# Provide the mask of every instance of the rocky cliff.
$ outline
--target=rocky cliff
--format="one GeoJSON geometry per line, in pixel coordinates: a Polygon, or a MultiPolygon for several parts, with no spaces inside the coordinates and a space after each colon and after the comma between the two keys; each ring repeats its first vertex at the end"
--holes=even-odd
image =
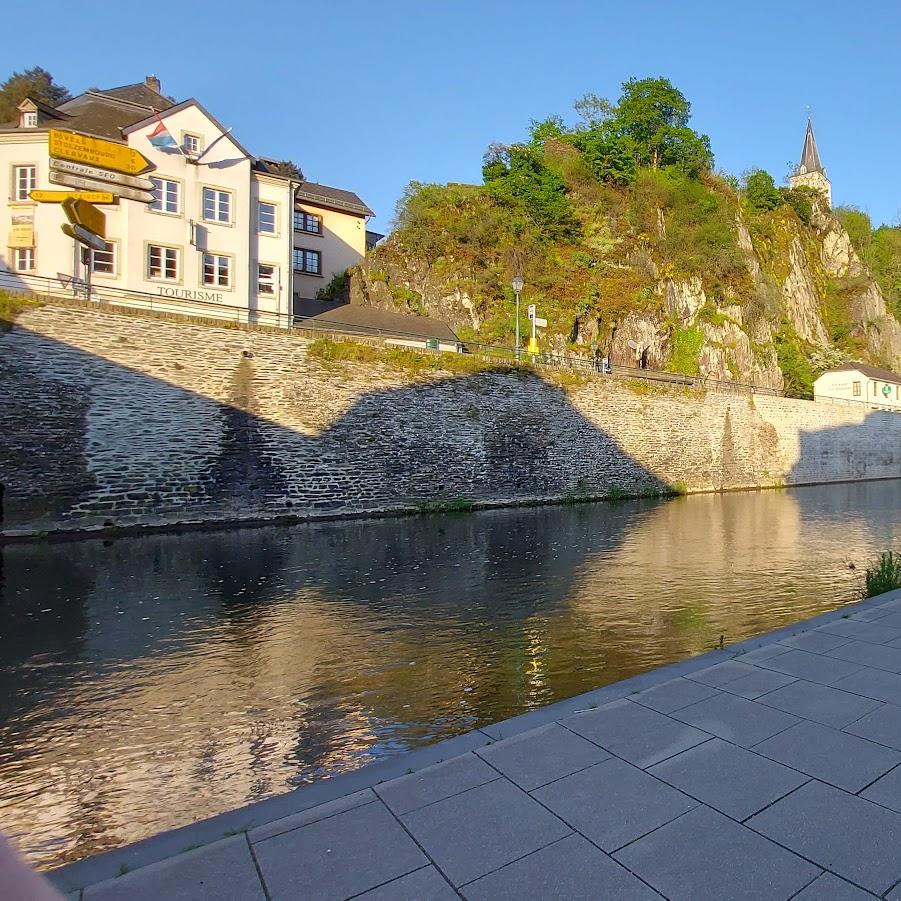
{"type": "Polygon", "coordinates": [[[566,188],[580,217],[581,233],[574,241],[550,243],[522,233],[511,239],[497,222],[507,212],[479,186],[419,186],[402,207],[396,231],[351,274],[350,302],[432,316],[447,322],[467,341],[510,344],[514,320],[509,278],[519,268],[526,276],[523,304],[535,302],[550,325],[539,333],[542,350],[588,356],[594,343],[618,365],[635,365],[641,358],[649,367],[806,393],[819,371],[846,360],[859,359],[901,370],[901,323],[888,309],[881,288],[857,254],[844,224],[811,194],[800,214],[788,203],[769,211],[748,209],[740,193],[712,175],[686,199],[675,189],[652,191],[662,176],[653,174],[651,188],[641,183],[624,190],[589,190],[575,178],[566,188]]]}

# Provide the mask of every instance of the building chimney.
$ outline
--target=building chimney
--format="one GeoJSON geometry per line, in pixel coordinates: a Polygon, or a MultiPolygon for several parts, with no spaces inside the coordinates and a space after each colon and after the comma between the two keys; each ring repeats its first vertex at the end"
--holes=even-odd
{"type": "Polygon", "coordinates": [[[154,75],[149,75],[145,77],[145,85],[157,93],[161,93],[161,85],[160,81],[158,77],[154,75]]]}

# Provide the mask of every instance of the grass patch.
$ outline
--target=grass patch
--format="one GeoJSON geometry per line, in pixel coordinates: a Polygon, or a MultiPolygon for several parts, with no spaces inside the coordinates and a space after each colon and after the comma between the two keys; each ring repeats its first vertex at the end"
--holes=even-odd
{"type": "Polygon", "coordinates": [[[0,290],[0,332],[7,332],[11,330],[17,316],[26,310],[39,308],[43,303],[23,296],[0,290]]]}
{"type": "Polygon", "coordinates": [[[676,328],[672,335],[672,352],[666,367],[668,371],[690,376],[695,376],[700,374],[699,363],[700,355],[704,342],[704,336],[700,329],[694,328],[676,328]]]}
{"type": "Polygon", "coordinates": [[[472,512],[475,509],[473,501],[463,498],[453,498],[446,501],[423,501],[416,504],[417,511],[422,514],[459,514],[472,512]]]}
{"type": "Polygon", "coordinates": [[[329,338],[320,338],[313,341],[309,346],[307,350],[308,355],[314,358],[328,362],[346,360],[365,362],[377,361],[380,354],[379,350],[371,345],[347,340],[335,341],[329,338]]]}
{"type": "Polygon", "coordinates": [[[901,588],[901,552],[885,551],[872,566],[867,567],[865,574],[865,597],[871,597],[901,588]]]}

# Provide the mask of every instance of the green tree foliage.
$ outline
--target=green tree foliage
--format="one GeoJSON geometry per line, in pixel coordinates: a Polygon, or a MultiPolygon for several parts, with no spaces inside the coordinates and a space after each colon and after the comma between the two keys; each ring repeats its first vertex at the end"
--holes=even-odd
{"type": "Polygon", "coordinates": [[[544,142],[549,139],[558,139],[564,136],[566,130],[565,124],[560,116],[555,115],[542,120],[532,120],[530,126],[531,145],[539,147],[543,146],[544,142]]]}
{"type": "Polygon", "coordinates": [[[744,190],[746,202],[751,209],[757,211],[767,211],[775,209],[783,204],[783,198],[776,186],[772,176],[763,169],[755,169],[746,177],[744,190]]]}
{"type": "Polygon", "coordinates": [[[282,175],[297,180],[303,180],[304,176],[301,170],[297,164],[290,160],[281,160],[273,167],[276,174],[282,175]]]}
{"type": "Polygon", "coordinates": [[[518,144],[507,147],[495,147],[486,158],[483,168],[483,176],[490,193],[498,200],[523,211],[543,236],[551,240],[566,240],[575,238],[580,231],[579,224],[567,196],[566,184],[561,177],[544,164],[541,149],[531,146],[518,144]]]}
{"type": "Polygon", "coordinates": [[[815,190],[806,186],[801,186],[794,189],[781,189],[780,193],[786,203],[793,208],[801,222],[805,225],[810,225],[813,212],[813,198],[820,195],[815,190]]]}
{"type": "Polygon", "coordinates": [[[24,99],[29,98],[55,107],[69,99],[71,95],[65,87],[54,83],[52,75],[41,67],[35,67],[22,72],[13,72],[7,80],[0,85],[0,123],[14,122],[18,115],[17,107],[24,99]]]}
{"type": "Polygon", "coordinates": [[[775,342],[778,362],[784,378],[784,389],[787,396],[805,398],[813,398],[813,384],[817,374],[796,333],[790,326],[786,325],[781,332],[777,334],[775,342]]]}

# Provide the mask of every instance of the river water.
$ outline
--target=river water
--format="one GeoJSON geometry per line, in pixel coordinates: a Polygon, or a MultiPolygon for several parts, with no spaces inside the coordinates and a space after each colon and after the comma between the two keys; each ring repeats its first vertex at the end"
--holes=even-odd
{"type": "Polygon", "coordinates": [[[690,656],[808,617],[850,601],[859,589],[862,568],[878,551],[901,543],[901,480],[773,491],[298,526],[5,547],[0,578],[0,825],[42,868],[74,860],[402,752],[690,656]]]}

